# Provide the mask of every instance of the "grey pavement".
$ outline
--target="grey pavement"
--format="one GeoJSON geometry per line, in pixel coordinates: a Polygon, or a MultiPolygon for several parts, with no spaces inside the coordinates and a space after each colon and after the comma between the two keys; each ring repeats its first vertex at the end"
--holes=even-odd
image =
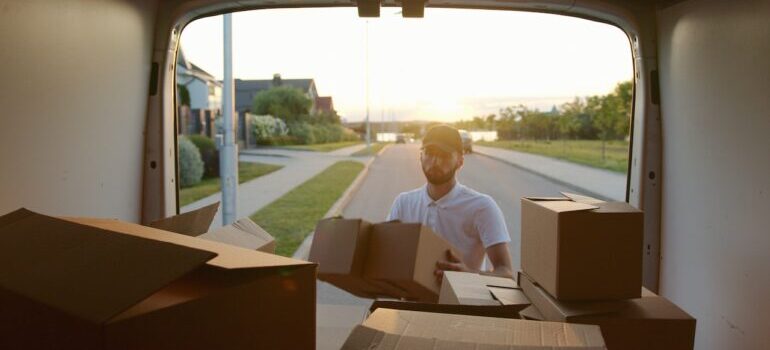
{"type": "Polygon", "coordinates": [[[626,191],[626,175],[619,173],[578,164],[548,157],[504,149],[474,145],[474,152],[479,153],[528,170],[557,182],[563,183],[575,188],[582,193],[607,200],[625,201],[626,191]]]}
{"type": "MultiPolygon", "coordinates": [[[[239,162],[255,162],[282,165],[282,169],[239,185],[237,192],[237,218],[248,216],[274,201],[322,171],[337,161],[350,160],[366,162],[370,157],[353,157],[349,155],[360,149],[360,145],[339,149],[334,153],[289,150],[285,149],[262,148],[242,150],[239,155],[239,162]]],[[[180,212],[188,212],[221,200],[221,193],[219,192],[180,208],[180,212]]],[[[216,215],[210,229],[222,227],[221,209],[216,215]]]]}

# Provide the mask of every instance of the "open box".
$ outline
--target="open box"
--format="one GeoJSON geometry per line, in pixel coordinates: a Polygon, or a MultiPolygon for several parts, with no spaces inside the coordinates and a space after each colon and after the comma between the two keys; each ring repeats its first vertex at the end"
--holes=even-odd
{"type": "Polygon", "coordinates": [[[0,217],[0,322],[0,348],[150,349],[273,348],[313,348],[315,343],[315,264],[291,259],[111,219],[56,218],[21,209],[0,217]]]}

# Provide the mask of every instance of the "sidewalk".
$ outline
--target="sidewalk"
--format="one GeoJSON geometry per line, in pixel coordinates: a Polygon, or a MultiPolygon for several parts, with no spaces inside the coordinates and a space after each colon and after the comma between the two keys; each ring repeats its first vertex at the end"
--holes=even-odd
{"type": "Polygon", "coordinates": [[[626,176],[623,174],[538,155],[504,149],[474,145],[473,147],[474,153],[481,154],[526,170],[560,183],[581,189],[587,195],[598,197],[606,200],[625,201],[626,187],[626,176]]]}
{"type": "MultiPolygon", "coordinates": [[[[282,196],[338,161],[347,160],[366,162],[369,158],[352,157],[349,155],[359,150],[360,144],[338,150],[333,153],[329,153],[306,151],[296,151],[284,149],[258,148],[240,151],[239,162],[255,162],[282,165],[282,169],[239,185],[237,191],[237,218],[249,216],[282,196]]],[[[180,208],[180,212],[185,212],[197,209],[221,200],[221,191],[180,208]]],[[[210,228],[214,229],[222,226],[221,210],[219,209],[210,228]]]]}

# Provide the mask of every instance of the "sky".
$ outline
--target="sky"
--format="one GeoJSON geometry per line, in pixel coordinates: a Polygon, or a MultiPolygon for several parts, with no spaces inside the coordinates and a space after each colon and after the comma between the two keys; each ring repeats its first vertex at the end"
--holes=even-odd
{"type": "MultiPolygon", "coordinates": [[[[320,8],[316,9],[276,9],[233,13],[233,70],[235,79],[271,79],[276,72],[284,78],[314,78],[320,96],[333,96],[335,109],[346,121],[358,121],[366,118],[367,92],[370,120],[431,120],[449,122],[497,112],[500,108],[521,104],[544,111],[574,98],[609,93],[617,83],[631,79],[633,74],[631,50],[627,36],[618,28],[602,23],[558,15],[504,11],[445,9],[426,9],[423,19],[402,19],[399,8],[382,8],[381,18],[359,19],[355,8],[320,8]]],[[[189,60],[221,80],[223,75],[222,15],[199,19],[189,24],[182,32],[181,47],[189,60]]]]}

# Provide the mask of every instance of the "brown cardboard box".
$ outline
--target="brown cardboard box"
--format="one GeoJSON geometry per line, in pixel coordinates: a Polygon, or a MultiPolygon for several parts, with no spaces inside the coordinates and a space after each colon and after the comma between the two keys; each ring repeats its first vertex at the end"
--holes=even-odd
{"type": "Polygon", "coordinates": [[[0,348],[142,349],[281,348],[313,348],[315,341],[315,264],[286,258],[115,220],[78,218],[60,219],[21,209],[0,218],[0,325],[0,348]]]}
{"type": "Polygon", "coordinates": [[[379,308],[364,323],[353,330],[342,348],[347,350],[364,349],[410,349],[414,350],[427,349],[505,349],[511,350],[520,349],[606,349],[598,327],[592,326],[486,317],[442,314],[379,308]]]}
{"type": "Polygon", "coordinates": [[[452,247],[428,228],[418,224],[391,222],[372,225],[364,220],[356,219],[331,218],[318,221],[308,259],[319,264],[319,278],[358,296],[370,298],[377,297],[392,297],[431,302],[436,302],[440,287],[434,275],[435,265],[438,260],[446,260],[446,251],[452,247]]]}
{"type": "Polygon", "coordinates": [[[440,289],[440,285],[435,276],[436,262],[440,260],[446,260],[446,252],[453,248],[450,244],[427,227],[417,223],[408,223],[388,222],[374,225],[370,239],[367,259],[364,270],[365,278],[390,283],[405,293],[392,296],[427,302],[437,302],[440,289]]]}
{"type": "Polygon", "coordinates": [[[197,237],[203,239],[238,246],[244,248],[270,253],[274,253],[276,247],[274,238],[265,230],[248,218],[242,218],[231,224],[208,232],[197,237]]]}
{"type": "Polygon", "coordinates": [[[273,237],[258,225],[248,218],[242,218],[229,225],[209,231],[210,226],[219,206],[219,202],[195,210],[156,221],[147,226],[176,233],[183,234],[204,239],[269,253],[275,253],[275,242],[273,237]]]}
{"type": "Polygon", "coordinates": [[[372,224],[364,220],[358,219],[347,219],[335,217],[321,220],[317,223],[309,255],[309,260],[319,265],[318,279],[332,284],[356,296],[367,298],[374,298],[378,296],[386,296],[393,293],[402,294],[401,290],[393,290],[393,287],[373,281],[364,278],[364,267],[367,257],[372,224]]]}
{"type": "Polygon", "coordinates": [[[522,270],[530,276],[552,295],[560,300],[602,300],[636,298],[640,296],[642,274],[643,218],[642,212],[625,203],[603,202],[589,197],[566,194],[569,198],[522,198],[521,257],[522,270]]]}
{"type": "Polygon", "coordinates": [[[147,226],[159,229],[195,237],[207,233],[219,207],[219,201],[210,205],[188,212],[169,217],[152,222],[147,226]]]}
{"type": "Polygon", "coordinates": [[[497,306],[506,305],[521,305],[516,311],[530,304],[530,303],[517,284],[512,278],[506,278],[482,275],[475,273],[471,273],[451,271],[445,271],[439,296],[438,304],[477,305],[493,305],[497,306]]]}
{"type": "Polygon", "coordinates": [[[691,316],[666,299],[646,290],[642,291],[642,297],[633,299],[596,302],[566,302],[556,300],[524,274],[520,274],[519,282],[525,293],[547,321],[553,321],[599,325],[608,348],[612,350],[680,350],[693,348],[696,322],[691,316]]]}

